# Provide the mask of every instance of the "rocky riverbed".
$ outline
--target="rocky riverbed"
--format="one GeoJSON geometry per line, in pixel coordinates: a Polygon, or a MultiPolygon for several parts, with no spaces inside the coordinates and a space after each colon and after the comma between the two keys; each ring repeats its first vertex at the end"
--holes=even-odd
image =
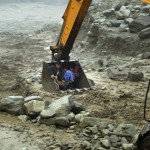
{"type": "MultiPolygon", "coordinates": [[[[95,82],[95,86],[91,90],[77,91],[70,91],[63,93],[49,93],[43,90],[41,83],[42,61],[51,61],[51,53],[48,46],[55,44],[61,28],[60,20],[48,25],[49,20],[47,11],[52,5],[38,3],[30,5],[29,12],[33,9],[39,11],[38,6],[42,12],[40,16],[43,20],[41,20],[33,13],[33,17],[25,20],[24,13],[20,18],[23,22],[23,26],[18,25],[18,31],[16,31],[15,21],[13,18],[12,28],[8,28],[11,22],[11,15],[7,18],[0,18],[3,22],[0,35],[0,48],[1,52],[0,59],[0,130],[0,146],[2,150],[21,150],[59,150],[100,149],[110,149],[115,150],[122,149],[129,150],[136,149],[136,140],[141,129],[145,122],[143,116],[143,112],[144,98],[148,82],[150,78],[150,55],[149,51],[150,47],[150,40],[145,32],[148,26],[144,26],[137,21],[138,17],[144,16],[148,17],[150,6],[139,3],[133,0],[129,1],[113,1],[109,0],[109,4],[105,1],[101,1],[93,2],[75,43],[74,47],[70,56],[72,60],[79,60],[87,76],[95,82]],[[65,104],[68,102],[68,94],[74,97],[72,103],[67,103],[67,107],[62,106],[59,102],[64,98],[65,104]],[[137,28],[142,27],[135,33],[131,33],[132,26],[130,24],[134,19],[134,24],[137,28]],[[141,39],[141,31],[147,37],[141,39]],[[30,24],[33,18],[34,27],[30,24]],[[40,20],[40,25],[34,22],[40,20]],[[78,107],[78,113],[74,110],[78,107]],[[51,108],[59,109],[57,111],[51,108]]],[[[18,7],[17,11],[25,9],[28,3],[24,5],[18,4],[10,4],[18,7]]],[[[57,4],[56,8],[60,8],[60,17],[62,14],[62,9],[66,6],[57,4]]],[[[13,10],[13,14],[17,13],[14,8],[5,5],[0,11],[3,12],[4,8],[8,7],[13,10]]]]}

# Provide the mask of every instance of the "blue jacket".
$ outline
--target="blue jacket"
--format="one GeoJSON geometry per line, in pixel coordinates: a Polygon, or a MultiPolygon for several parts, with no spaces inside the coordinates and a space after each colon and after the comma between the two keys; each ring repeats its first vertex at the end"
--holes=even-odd
{"type": "Polygon", "coordinates": [[[64,80],[67,81],[74,81],[74,75],[72,71],[68,70],[64,73],[64,80]]]}

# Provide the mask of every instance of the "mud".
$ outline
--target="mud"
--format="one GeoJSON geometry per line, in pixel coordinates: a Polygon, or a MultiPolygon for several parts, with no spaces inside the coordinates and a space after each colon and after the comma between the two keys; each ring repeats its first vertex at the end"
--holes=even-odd
{"type": "MultiPolygon", "coordinates": [[[[89,25],[86,19],[77,39],[71,54],[71,59],[75,60],[79,60],[82,65],[87,77],[93,79],[96,85],[96,90],[86,92],[75,96],[77,101],[81,102],[86,106],[87,110],[97,117],[104,118],[109,118],[114,124],[125,123],[132,123],[140,129],[145,124],[143,116],[143,112],[144,98],[150,73],[149,70],[150,64],[148,59],[146,63],[139,63],[141,54],[150,50],[146,49],[149,45],[149,40],[139,41],[136,35],[130,35],[127,33],[119,34],[114,28],[108,29],[102,28],[98,44],[89,44],[83,48],[80,42],[85,40],[85,38],[89,29],[89,25]],[[112,69],[112,68],[142,71],[145,77],[141,82],[131,82],[127,80],[115,81],[108,78],[107,69],[112,69]],[[98,60],[106,58],[108,62],[108,66],[103,67],[98,64],[98,60]],[[117,91],[122,91],[127,93],[127,95],[123,96],[117,91]],[[98,69],[104,70],[101,73],[98,69]]],[[[25,96],[34,95],[38,95],[51,102],[64,95],[53,94],[45,92],[40,83],[28,84],[21,82],[19,85],[17,81],[18,77],[18,74],[22,73],[25,77],[30,78],[29,73],[37,76],[37,71],[41,76],[42,68],[42,61],[51,61],[51,53],[48,46],[55,44],[61,27],[60,23],[60,19],[66,6],[58,3],[56,6],[43,3],[25,3],[23,4],[7,4],[0,6],[0,21],[3,22],[0,26],[0,52],[1,50],[0,59],[0,98],[12,95],[20,95],[25,96]]],[[[0,133],[0,146],[2,150],[16,150],[25,148],[32,149],[44,149],[44,144],[40,144],[45,141],[44,136],[53,138],[47,138],[47,143],[51,139],[53,143],[62,144],[66,143],[65,141],[75,142],[74,133],[67,133],[66,129],[61,130],[54,127],[39,126],[36,124],[32,125],[31,121],[22,124],[17,118],[6,114],[0,114],[0,122],[6,125],[1,124],[0,133]],[[26,129],[20,132],[13,130],[15,125],[16,126],[24,127],[24,124],[26,129]],[[30,136],[28,140],[24,141],[29,135],[30,136]],[[40,141],[41,137],[43,137],[43,141],[40,141]]],[[[107,6],[108,9],[111,6],[107,6]]]]}

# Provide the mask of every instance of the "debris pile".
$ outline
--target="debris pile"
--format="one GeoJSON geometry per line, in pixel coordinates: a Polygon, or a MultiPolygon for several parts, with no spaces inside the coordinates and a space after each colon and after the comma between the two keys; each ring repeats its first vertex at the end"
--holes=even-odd
{"type": "MultiPolygon", "coordinates": [[[[10,96],[0,101],[0,111],[4,111],[12,114],[19,115],[18,117],[23,123],[30,119],[34,123],[40,124],[45,124],[46,126],[50,126],[54,125],[58,127],[67,127],[70,132],[74,134],[76,138],[76,142],[72,143],[66,142],[65,148],[70,149],[80,148],[85,149],[93,149],[91,148],[100,149],[118,149],[131,150],[135,148],[136,142],[138,135],[137,129],[134,125],[130,124],[123,124],[123,123],[118,126],[111,124],[111,120],[107,119],[108,118],[103,119],[95,117],[93,117],[90,113],[86,111],[83,105],[75,101],[75,98],[71,95],[67,95],[55,101],[50,104],[46,102],[39,96],[32,96],[24,98],[20,96],[10,96]]],[[[59,149],[65,146],[63,145],[58,145],[59,149]]]]}
{"type": "MultiPolygon", "coordinates": [[[[150,5],[141,4],[137,5],[133,5],[132,6],[131,1],[124,1],[126,2],[121,2],[112,8],[108,9],[109,10],[100,11],[102,9],[98,8],[100,9],[97,8],[102,6],[100,2],[99,5],[92,5],[90,10],[94,19],[94,24],[90,25],[92,29],[94,25],[95,27],[95,24],[99,24],[99,26],[116,27],[117,27],[119,32],[124,32],[139,33],[139,37],[143,39],[145,38],[149,38],[150,36],[149,32],[150,22],[150,15],[149,17],[150,9],[150,5]],[[92,9],[93,11],[94,9],[95,13],[93,13],[92,9]],[[99,11],[95,11],[95,8],[96,10],[100,10],[99,11]]],[[[91,34],[87,34],[90,36],[91,36],[91,34]]]]}

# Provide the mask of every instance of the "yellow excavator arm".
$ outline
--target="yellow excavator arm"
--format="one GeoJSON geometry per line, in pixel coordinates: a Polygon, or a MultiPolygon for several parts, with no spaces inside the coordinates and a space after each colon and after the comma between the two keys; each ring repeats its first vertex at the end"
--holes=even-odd
{"type": "Polygon", "coordinates": [[[141,0],[146,3],[150,3],[150,0],[141,0]]]}
{"type": "Polygon", "coordinates": [[[69,2],[64,14],[63,17],[62,17],[64,21],[56,46],[51,46],[50,48],[52,52],[52,60],[69,60],[69,54],[73,46],[75,40],[80,28],[83,21],[86,15],[88,9],[90,5],[92,0],[69,0],[69,2]],[[57,54],[57,57],[55,57],[55,54],[57,54]]]}
{"type": "Polygon", "coordinates": [[[49,92],[56,92],[56,87],[58,87],[54,82],[54,80],[50,77],[49,68],[49,67],[54,65],[57,63],[54,61],[58,61],[63,60],[65,61],[61,61],[61,68],[63,68],[65,66],[74,71],[78,75],[75,79],[74,84],[74,88],[80,88],[78,89],[86,88],[90,88],[94,83],[89,80],[86,76],[79,62],[77,61],[69,61],[69,55],[72,48],[75,40],[79,31],[83,21],[85,17],[92,0],[69,0],[67,7],[63,16],[64,23],[63,23],[61,31],[56,45],[54,46],[50,46],[50,48],[52,52],[52,62],[43,62],[42,79],[42,85],[45,90],[49,92]]]}

